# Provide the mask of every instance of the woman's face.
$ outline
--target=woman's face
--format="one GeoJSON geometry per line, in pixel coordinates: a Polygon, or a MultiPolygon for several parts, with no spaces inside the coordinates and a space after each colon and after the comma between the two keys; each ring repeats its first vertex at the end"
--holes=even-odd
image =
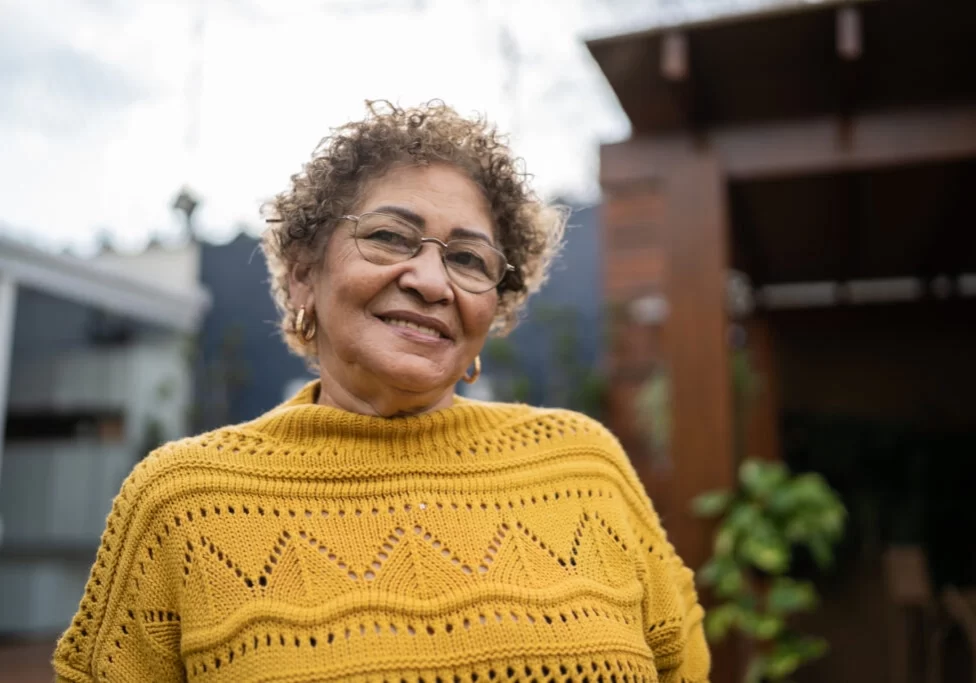
{"type": "MultiPolygon", "coordinates": [[[[347,407],[362,403],[362,411],[385,415],[422,410],[449,404],[455,384],[481,350],[496,312],[499,297],[495,288],[480,294],[466,292],[451,281],[443,265],[441,248],[428,242],[415,257],[392,265],[377,265],[364,259],[357,248],[353,234],[356,223],[347,220],[339,223],[329,240],[321,267],[293,277],[292,296],[294,305],[314,309],[318,330],[315,341],[322,374],[322,392],[342,394],[331,401],[347,407]]],[[[398,167],[370,183],[353,213],[379,212],[397,215],[419,228],[425,236],[445,241],[460,237],[478,237],[496,245],[488,204],[479,188],[465,174],[449,165],[398,167]]]]}

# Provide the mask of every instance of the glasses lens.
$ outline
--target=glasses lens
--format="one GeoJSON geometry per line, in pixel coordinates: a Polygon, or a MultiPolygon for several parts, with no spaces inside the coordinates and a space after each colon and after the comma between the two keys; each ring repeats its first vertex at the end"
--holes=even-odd
{"type": "MultiPolygon", "coordinates": [[[[390,265],[403,262],[414,257],[419,251],[423,243],[423,235],[417,228],[394,217],[383,214],[363,214],[356,223],[354,238],[359,252],[367,261],[379,265],[390,265]]],[[[443,259],[448,275],[456,285],[472,293],[487,292],[499,284],[505,275],[506,261],[502,253],[483,242],[471,240],[451,240],[444,250],[443,259]]]]}
{"type": "Polygon", "coordinates": [[[444,254],[444,261],[452,278],[461,287],[472,292],[482,292],[490,290],[500,282],[504,273],[505,261],[501,253],[486,244],[477,241],[451,240],[444,254]]]}
{"type": "Polygon", "coordinates": [[[355,233],[356,244],[362,256],[370,262],[381,265],[388,265],[409,259],[416,253],[421,243],[422,236],[417,229],[392,217],[376,214],[366,214],[359,219],[355,233]]]}

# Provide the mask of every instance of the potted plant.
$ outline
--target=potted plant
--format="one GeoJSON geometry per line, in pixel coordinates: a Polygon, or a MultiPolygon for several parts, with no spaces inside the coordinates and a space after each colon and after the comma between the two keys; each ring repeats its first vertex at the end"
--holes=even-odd
{"type": "Polygon", "coordinates": [[[788,617],[793,614],[811,610],[817,605],[817,594],[812,582],[787,576],[797,548],[806,548],[821,569],[827,569],[833,563],[833,549],[843,532],[847,513],[838,496],[817,473],[792,475],[783,463],[748,459],[740,465],[736,487],[732,490],[707,492],[693,500],[694,511],[701,517],[721,518],[715,537],[713,557],[698,572],[699,581],[710,588],[720,602],[709,610],[705,620],[706,635],[717,643],[736,631],[753,644],[745,679],[746,683],[784,680],[801,666],[823,655],[828,647],[823,639],[799,634],[790,628],[788,617]]]}

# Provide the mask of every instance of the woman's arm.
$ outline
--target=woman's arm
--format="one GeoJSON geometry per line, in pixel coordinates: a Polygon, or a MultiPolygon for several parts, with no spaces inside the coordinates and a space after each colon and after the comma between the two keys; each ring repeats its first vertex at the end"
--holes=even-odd
{"type": "Polygon", "coordinates": [[[670,542],[650,499],[633,466],[617,439],[600,424],[590,420],[590,430],[597,440],[598,447],[615,464],[623,479],[621,483],[629,492],[627,516],[638,547],[636,560],[644,587],[643,611],[645,639],[653,654],[661,683],[708,683],[711,660],[703,629],[704,612],[698,601],[693,572],[686,567],[670,542]]]}
{"type": "Polygon", "coordinates": [[[645,637],[654,654],[661,683],[706,683],[710,669],[710,656],[703,629],[704,612],[698,601],[693,572],[685,566],[668,541],[659,524],[657,529],[651,528],[647,530],[649,541],[645,549],[647,572],[645,583],[645,637]]]}
{"type": "Polygon", "coordinates": [[[179,649],[180,616],[171,608],[176,604],[176,583],[168,577],[154,531],[150,534],[153,524],[153,511],[159,503],[153,485],[156,457],[150,456],[129,475],[115,500],[77,613],[59,641],[54,654],[53,665],[58,683],[90,683],[94,681],[183,681],[184,675],[179,649]]]}

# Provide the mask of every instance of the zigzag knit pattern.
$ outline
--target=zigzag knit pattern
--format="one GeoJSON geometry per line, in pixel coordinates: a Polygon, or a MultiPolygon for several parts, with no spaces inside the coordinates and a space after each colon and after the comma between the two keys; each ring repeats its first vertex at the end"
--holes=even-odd
{"type": "Polygon", "coordinates": [[[293,399],[256,420],[163,446],[135,468],[115,501],[78,613],[58,644],[53,662],[59,681],[269,682],[350,681],[426,682],[557,681],[696,683],[707,679],[709,663],[692,576],[675,555],[630,464],[616,440],[599,424],[574,412],[459,400],[449,409],[414,417],[387,419],[356,415],[314,404],[319,384],[313,381],[293,399]]]}

